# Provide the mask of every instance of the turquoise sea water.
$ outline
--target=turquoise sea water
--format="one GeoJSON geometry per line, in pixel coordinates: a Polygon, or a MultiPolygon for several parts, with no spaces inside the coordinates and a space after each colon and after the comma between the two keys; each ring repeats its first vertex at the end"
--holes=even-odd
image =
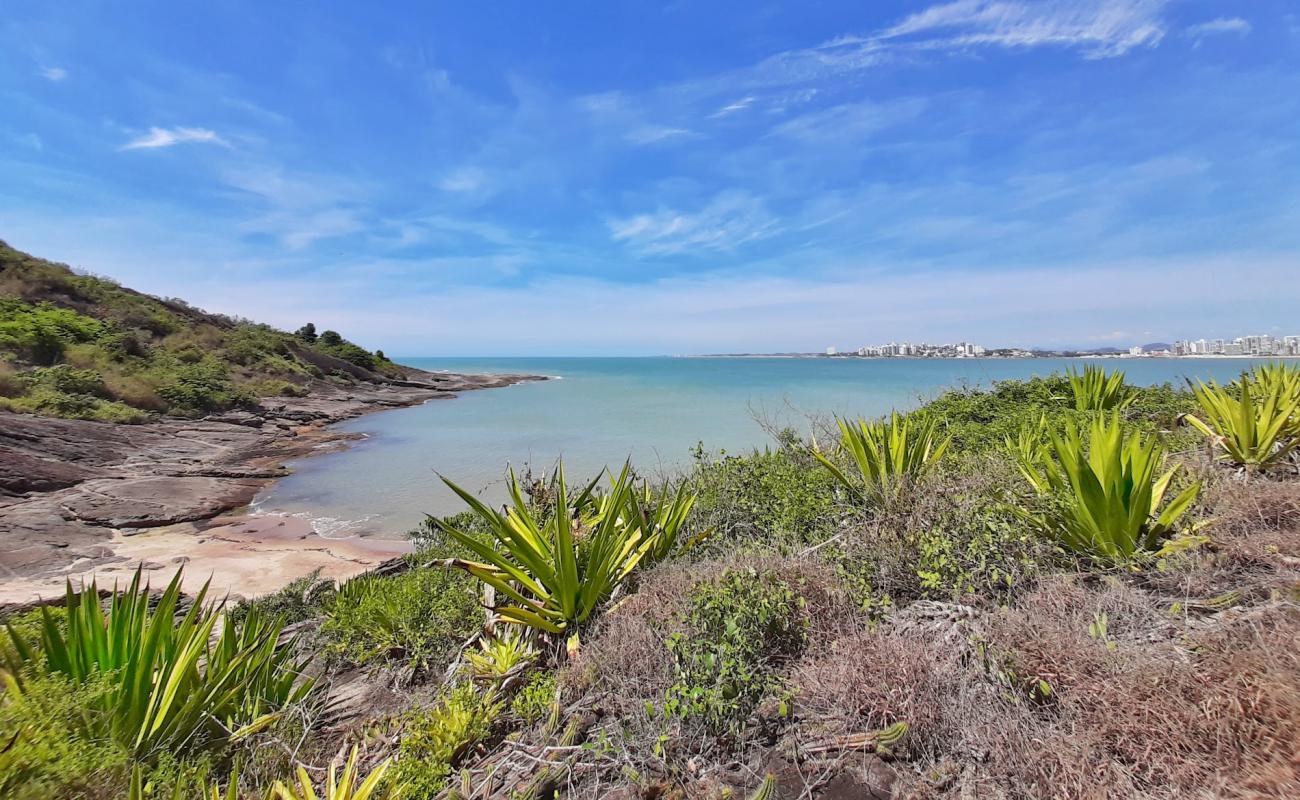
{"type": "MultiPolygon", "coordinates": [[[[1005,360],[722,358],[529,358],[507,359],[404,358],[400,362],[424,369],[463,372],[515,372],[553,376],[559,379],[466,393],[454,399],[364,416],[339,427],[368,436],[346,451],[293,462],[294,472],[256,500],[256,512],[308,517],[322,536],[399,535],[430,513],[440,515],[462,511],[463,505],[437,479],[438,472],[495,503],[504,499],[503,476],[507,464],[548,469],[562,455],[569,476],[593,476],[603,465],[618,466],[629,457],[646,475],[674,471],[690,464],[690,450],[701,441],[707,450],[742,451],[771,441],[756,417],[807,432],[811,416],[880,414],[910,408],[954,385],[988,385],[994,380],[1044,375],[1081,364],[1077,361],[1041,359],[1005,360]]],[[[1150,385],[1190,378],[1231,380],[1251,363],[1240,359],[1137,359],[1104,363],[1124,368],[1131,383],[1150,385]]]]}

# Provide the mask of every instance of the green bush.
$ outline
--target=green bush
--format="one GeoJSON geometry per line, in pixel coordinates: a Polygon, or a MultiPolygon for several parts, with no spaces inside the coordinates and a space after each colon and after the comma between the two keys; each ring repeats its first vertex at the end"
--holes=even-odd
{"type": "Polygon", "coordinates": [[[538,671],[518,690],[511,702],[511,711],[525,723],[534,724],[549,717],[556,701],[557,683],[555,673],[547,671],[538,671]]]}
{"type": "Polygon", "coordinates": [[[33,304],[14,298],[0,297],[0,350],[12,350],[22,359],[41,365],[51,365],[57,362],[68,345],[76,343],[93,341],[105,331],[104,325],[97,320],[45,302],[33,304]]]}
{"type": "Polygon", "coordinates": [[[322,629],[328,651],[353,664],[362,665],[388,659],[402,660],[416,668],[439,668],[447,663],[463,642],[482,625],[484,616],[474,589],[475,583],[463,573],[442,568],[418,568],[390,577],[366,575],[350,580],[341,587],[322,629]]]}
{"type": "Polygon", "coordinates": [[[486,737],[502,708],[502,704],[493,698],[481,696],[470,683],[462,683],[441,695],[430,708],[409,713],[404,721],[397,764],[390,774],[393,785],[403,786],[400,797],[412,800],[432,800],[444,788],[453,768],[468,748],[486,737]]]}
{"type": "Polygon", "coordinates": [[[699,529],[714,529],[714,534],[699,547],[700,552],[715,553],[743,547],[789,551],[826,538],[834,532],[837,520],[834,502],[834,479],[801,446],[792,445],[715,459],[697,449],[695,465],[689,479],[691,488],[698,496],[693,515],[699,529]]]}
{"type": "Polygon", "coordinates": [[[91,395],[102,396],[105,391],[104,381],[101,374],[93,370],[85,370],[77,369],[66,363],[54,366],[32,370],[32,379],[41,384],[48,386],[59,392],[67,394],[91,395]]]}
{"type": "Polygon", "coordinates": [[[250,405],[253,401],[252,394],[232,384],[228,367],[214,358],[204,356],[193,363],[185,363],[171,372],[169,381],[158,388],[158,393],[169,405],[170,411],[187,414],[225,410],[236,407],[250,405]]]}
{"type": "Polygon", "coordinates": [[[102,708],[114,691],[112,675],[98,674],[81,683],[61,674],[32,670],[21,674],[23,691],[6,690],[0,698],[0,796],[14,800],[44,800],[57,797],[112,797],[111,787],[125,787],[131,752],[112,738],[103,736],[102,708]]]}
{"type": "Polygon", "coordinates": [[[665,643],[675,661],[678,681],[666,691],[663,708],[666,715],[698,719],[713,733],[737,732],[764,698],[782,688],[778,673],[781,665],[799,654],[805,645],[807,624],[803,611],[805,602],[795,589],[772,574],[751,569],[730,571],[718,579],[695,587],[685,621],[687,631],[672,634],[665,643]]]}

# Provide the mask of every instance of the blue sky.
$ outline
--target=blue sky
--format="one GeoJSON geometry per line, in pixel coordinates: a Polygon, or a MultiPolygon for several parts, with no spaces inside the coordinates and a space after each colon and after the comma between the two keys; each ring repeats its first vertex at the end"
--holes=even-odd
{"type": "Polygon", "coordinates": [[[747,3],[100,3],[7,1],[0,22],[0,239],[148,291],[291,328],[309,319],[392,354],[634,354],[817,349],[905,339],[1013,344],[1106,345],[1259,332],[1300,334],[1300,8],[1291,0],[1057,0],[747,3]]]}

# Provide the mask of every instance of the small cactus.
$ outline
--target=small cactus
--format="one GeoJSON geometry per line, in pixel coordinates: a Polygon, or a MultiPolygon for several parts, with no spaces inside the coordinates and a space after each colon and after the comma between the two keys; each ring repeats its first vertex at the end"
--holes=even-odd
{"type": "Polygon", "coordinates": [[[899,742],[907,731],[909,726],[904,722],[898,722],[888,727],[875,732],[875,748],[877,752],[887,753],[891,747],[899,742]]]}
{"type": "Polygon", "coordinates": [[[775,800],[776,796],[776,779],[774,774],[768,774],[764,779],[762,783],[755,793],[751,795],[750,800],[775,800]]]}

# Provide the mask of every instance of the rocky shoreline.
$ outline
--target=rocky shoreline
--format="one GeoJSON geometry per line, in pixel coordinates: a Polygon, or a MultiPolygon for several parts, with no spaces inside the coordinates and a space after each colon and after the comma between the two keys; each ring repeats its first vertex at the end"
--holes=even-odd
{"type": "Polygon", "coordinates": [[[120,425],[0,412],[0,605],[29,602],[61,591],[65,578],[123,573],[141,562],[160,567],[195,562],[192,579],[205,580],[210,572],[222,588],[237,594],[262,593],[318,567],[335,577],[361,571],[400,551],[400,545],[317,538],[305,522],[222,516],[247,505],[260,490],[287,473],[283,462],[342,446],[355,436],[330,430],[330,424],[368,413],[455,397],[458,392],[500,387],[543,378],[538,376],[431,373],[407,368],[403,379],[347,387],[320,383],[305,397],[264,398],[258,410],[221,413],[199,420],[167,419],[143,425],[120,425]],[[251,560],[256,561],[219,575],[213,564],[251,560]],[[285,554],[296,554],[293,565],[285,563],[285,554]]]}

